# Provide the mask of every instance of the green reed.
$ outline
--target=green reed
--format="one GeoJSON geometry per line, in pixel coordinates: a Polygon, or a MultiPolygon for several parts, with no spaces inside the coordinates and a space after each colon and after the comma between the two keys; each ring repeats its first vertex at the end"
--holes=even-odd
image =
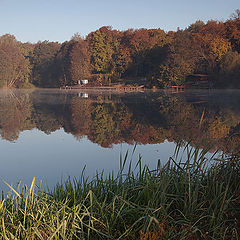
{"type": "Polygon", "coordinates": [[[0,201],[0,239],[126,239],[139,239],[143,240],[156,239],[239,239],[240,229],[240,155],[228,156],[223,156],[219,159],[207,159],[206,155],[209,150],[210,146],[200,149],[200,147],[191,148],[190,145],[186,145],[183,150],[178,146],[173,157],[163,166],[159,160],[155,170],[149,169],[146,165],[142,165],[141,156],[135,166],[127,151],[125,157],[120,157],[120,168],[117,174],[112,173],[106,176],[102,173],[97,173],[93,180],[86,177],[83,170],[79,178],[69,179],[63,183],[57,184],[53,190],[43,191],[40,186],[35,186],[35,177],[29,189],[25,184],[20,184],[17,190],[9,186],[12,190],[0,201]]]}

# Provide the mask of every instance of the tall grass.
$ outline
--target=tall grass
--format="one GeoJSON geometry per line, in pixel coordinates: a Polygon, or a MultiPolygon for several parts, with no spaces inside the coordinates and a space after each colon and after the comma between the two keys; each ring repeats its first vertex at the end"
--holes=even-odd
{"type": "Polygon", "coordinates": [[[163,167],[159,161],[155,169],[151,170],[146,166],[142,166],[141,157],[134,167],[133,162],[128,160],[128,154],[120,160],[119,172],[115,175],[111,173],[106,177],[103,173],[99,173],[92,179],[87,178],[83,172],[79,178],[69,179],[63,183],[57,184],[53,190],[42,191],[40,187],[36,187],[34,178],[30,188],[21,183],[16,191],[12,189],[0,203],[0,239],[110,239],[139,239],[143,240],[172,239],[239,239],[240,229],[240,155],[225,156],[217,160],[211,160],[213,164],[207,165],[206,153],[209,149],[191,148],[187,145],[184,150],[188,154],[182,155],[179,147],[175,153],[163,167]]]}

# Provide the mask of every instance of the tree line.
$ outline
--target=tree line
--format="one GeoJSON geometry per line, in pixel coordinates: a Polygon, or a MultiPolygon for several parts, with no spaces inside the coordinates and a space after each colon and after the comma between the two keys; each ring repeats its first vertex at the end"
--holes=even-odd
{"type": "Polygon", "coordinates": [[[226,22],[211,20],[206,23],[199,20],[183,30],[172,31],[166,32],[160,29],[129,29],[125,31],[115,30],[108,26],[104,26],[82,38],[79,34],[75,34],[71,40],[63,43],[45,41],[34,43],[22,43],[16,40],[15,36],[8,34],[0,36],[0,87],[10,88],[14,87],[21,88],[34,86],[39,87],[57,87],[76,84],[78,80],[89,79],[96,85],[110,85],[114,83],[127,83],[144,84],[148,87],[154,87],[163,88],[170,85],[183,85],[188,75],[195,74],[205,74],[211,80],[215,87],[223,88],[228,87],[240,87],[240,9],[236,11],[226,22]]]}

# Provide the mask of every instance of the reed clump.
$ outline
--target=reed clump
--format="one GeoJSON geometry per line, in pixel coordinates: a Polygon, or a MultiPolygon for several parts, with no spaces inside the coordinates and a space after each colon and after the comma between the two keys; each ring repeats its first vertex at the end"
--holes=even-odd
{"type": "Polygon", "coordinates": [[[119,173],[106,176],[102,173],[96,174],[95,178],[89,180],[84,174],[84,170],[79,178],[69,179],[63,183],[57,184],[53,190],[43,191],[40,187],[36,187],[34,178],[30,188],[22,184],[18,189],[13,189],[0,201],[0,239],[108,239],[121,239],[126,240],[135,239],[146,240],[169,239],[239,239],[240,229],[240,155],[226,156],[216,160],[206,158],[207,149],[200,150],[200,148],[190,149],[186,147],[187,157],[179,157],[179,147],[174,156],[163,166],[158,162],[156,169],[151,170],[146,166],[142,166],[141,157],[135,167],[128,159],[128,153],[120,162],[119,173]]]}

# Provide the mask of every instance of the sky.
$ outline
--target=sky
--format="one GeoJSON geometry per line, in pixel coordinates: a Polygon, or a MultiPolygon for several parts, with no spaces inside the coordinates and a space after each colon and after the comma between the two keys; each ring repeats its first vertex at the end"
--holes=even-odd
{"type": "Polygon", "coordinates": [[[224,21],[229,18],[234,11],[240,8],[240,0],[203,0],[199,1],[193,0],[101,0],[7,0],[0,0],[0,36],[7,33],[14,34],[18,41],[27,42],[36,42],[45,40],[63,42],[71,39],[74,33],[78,33],[83,37],[103,26],[111,26],[115,29],[122,30],[126,30],[130,28],[160,28],[166,31],[176,31],[178,27],[184,29],[197,20],[201,20],[205,22],[212,19],[217,20],[224,21]]]}

